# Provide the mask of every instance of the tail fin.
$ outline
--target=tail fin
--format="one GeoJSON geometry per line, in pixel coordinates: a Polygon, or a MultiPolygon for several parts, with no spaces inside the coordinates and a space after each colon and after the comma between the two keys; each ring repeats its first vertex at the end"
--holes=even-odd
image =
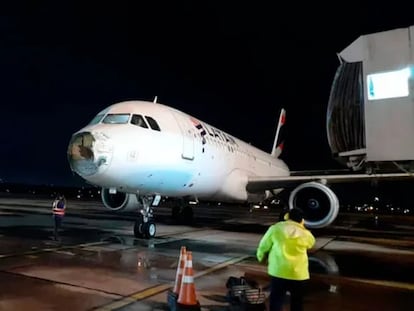
{"type": "Polygon", "coordinates": [[[282,107],[280,114],[277,128],[272,150],[271,155],[275,157],[278,157],[282,153],[284,144],[284,139],[283,135],[280,134],[282,128],[285,123],[286,115],[286,111],[282,107]]]}

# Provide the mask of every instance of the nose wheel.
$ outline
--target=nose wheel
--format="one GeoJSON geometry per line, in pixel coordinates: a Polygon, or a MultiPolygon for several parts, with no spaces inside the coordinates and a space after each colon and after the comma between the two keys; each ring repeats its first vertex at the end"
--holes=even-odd
{"type": "Polygon", "coordinates": [[[138,238],[142,238],[143,236],[143,224],[144,224],[143,220],[143,216],[141,215],[140,214],[135,222],[134,227],[134,236],[138,238]]]}
{"type": "Polygon", "coordinates": [[[156,233],[156,224],[152,221],[148,221],[148,222],[144,224],[143,228],[144,234],[146,238],[151,238],[155,237],[156,233]]]}
{"type": "Polygon", "coordinates": [[[144,222],[144,218],[141,214],[135,222],[134,227],[134,236],[137,238],[151,238],[155,237],[156,233],[156,224],[151,220],[146,221],[148,222],[144,222]]]}
{"type": "Polygon", "coordinates": [[[149,201],[145,198],[141,198],[142,208],[139,213],[138,217],[135,222],[134,227],[134,236],[137,238],[145,238],[147,239],[155,237],[156,233],[156,225],[153,219],[153,210],[149,203],[149,201]]]}

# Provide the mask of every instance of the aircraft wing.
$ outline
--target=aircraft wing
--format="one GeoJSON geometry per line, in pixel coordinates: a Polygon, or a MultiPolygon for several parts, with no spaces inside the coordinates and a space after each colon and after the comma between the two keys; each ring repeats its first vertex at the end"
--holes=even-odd
{"type": "Polygon", "coordinates": [[[249,176],[247,185],[246,187],[248,191],[253,193],[265,190],[293,187],[303,183],[315,181],[325,184],[341,183],[352,182],[367,181],[390,180],[403,180],[414,179],[414,173],[384,173],[378,174],[372,173],[374,174],[348,174],[326,175],[322,175],[282,176],[271,176],[267,177],[259,176],[249,176]]]}

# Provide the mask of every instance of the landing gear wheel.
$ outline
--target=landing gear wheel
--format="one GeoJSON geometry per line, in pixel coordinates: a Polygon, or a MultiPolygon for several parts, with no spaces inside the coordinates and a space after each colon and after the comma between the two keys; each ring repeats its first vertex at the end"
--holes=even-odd
{"type": "Polygon", "coordinates": [[[148,221],[147,223],[143,224],[142,228],[143,230],[143,234],[145,237],[146,238],[151,238],[155,237],[156,233],[156,224],[152,221],[148,221]]]}
{"type": "Polygon", "coordinates": [[[134,236],[137,238],[142,238],[144,234],[143,226],[144,228],[143,216],[141,215],[140,214],[135,222],[134,227],[134,236]]]}

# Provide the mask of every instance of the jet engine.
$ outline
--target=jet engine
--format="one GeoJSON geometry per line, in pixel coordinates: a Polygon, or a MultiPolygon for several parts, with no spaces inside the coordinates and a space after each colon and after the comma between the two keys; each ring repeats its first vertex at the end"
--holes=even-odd
{"type": "Polygon", "coordinates": [[[109,188],[102,188],[101,195],[102,201],[105,207],[113,211],[130,211],[137,210],[140,206],[137,199],[136,195],[122,192],[110,193],[109,188]]]}
{"type": "Polygon", "coordinates": [[[291,193],[289,197],[289,209],[296,207],[301,208],[304,212],[305,225],[309,228],[321,228],[330,225],[337,217],[339,210],[339,200],[333,191],[327,186],[319,182],[307,182],[296,187],[291,193]]]}

